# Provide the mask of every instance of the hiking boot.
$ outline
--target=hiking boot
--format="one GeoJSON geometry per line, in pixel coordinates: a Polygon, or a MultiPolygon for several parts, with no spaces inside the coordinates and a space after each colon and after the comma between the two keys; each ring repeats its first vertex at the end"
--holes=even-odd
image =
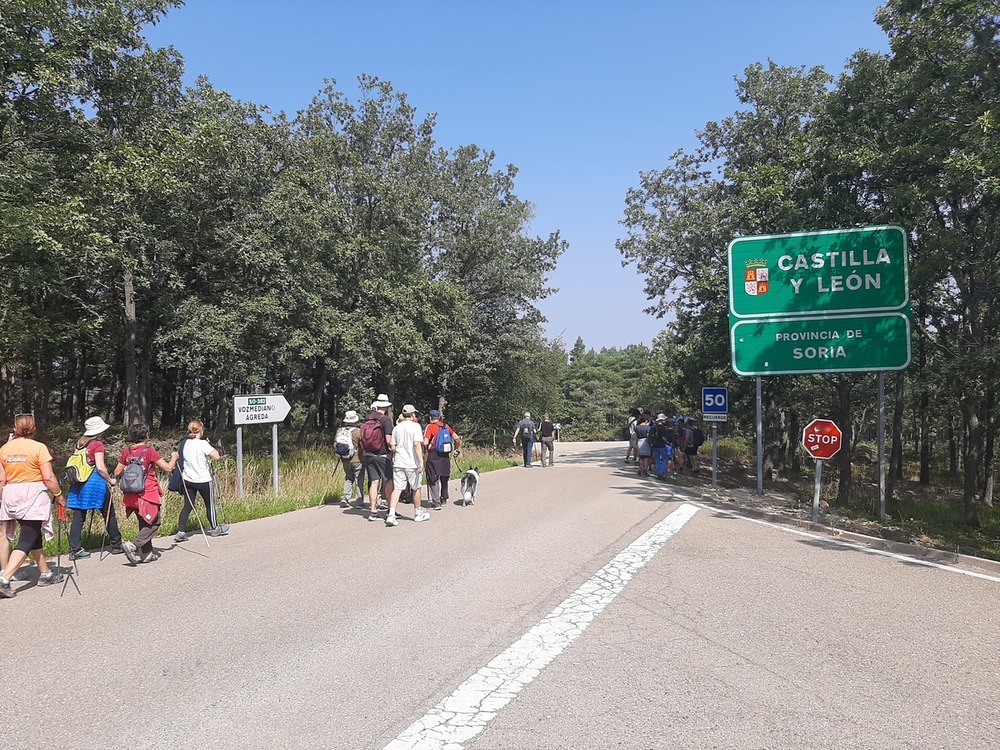
{"type": "Polygon", "coordinates": [[[141,560],[142,563],[150,563],[155,561],[159,559],[161,555],[158,551],[154,549],[144,555],[141,560]]]}
{"type": "Polygon", "coordinates": [[[414,522],[422,522],[430,520],[431,514],[427,511],[423,509],[419,509],[421,510],[415,514],[414,518],[414,522]]]}
{"type": "Polygon", "coordinates": [[[6,579],[0,576],[0,598],[13,598],[15,594],[11,587],[10,582],[6,579]]]}
{"type": "Polygon", "coordinates": [[[123,551],[126,557],[131,564],[134,565],[138,564],[140,559],[135,544],[130,541],[123,541],[122,545],[123,551]]]}
{"type": "Polygon", "coordinates": [[[123,544],[121,542],[112,545],[109,549],[109,554],[116,555],[123,554],[124,552],[123,544]]]}
{"type": "Polygon", "coordinates": [[[389,527],[393,527],[398,526],[398,521],[395,515],[389,515],[385,520],[385,526],[389,527]]]}
{"type": "Polygon", "coordinates": [[[77,560],[89,558],[92,554],[85,549],[81,549],[74,552],[72,550],[70,556],[70,560],[77,560]]]}
{"type": "Polygon", "coordinates": [[[179,531],[175,534],[174,541],[177,543],[185,542],[190,539],[189,535],[184,531],[179,531]]]}
{"type": "Polygon", "coordinates": [[[61,574],[57,573],[56,571],[50,570],[48,573],[39,575],[37,583],[38,587],[42,587],[61,582],[62,578],[61,574]]]}

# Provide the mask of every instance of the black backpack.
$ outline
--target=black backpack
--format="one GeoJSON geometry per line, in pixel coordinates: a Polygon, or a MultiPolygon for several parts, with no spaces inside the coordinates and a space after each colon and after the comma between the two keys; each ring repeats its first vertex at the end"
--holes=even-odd
{"type": "Polygon", "coordinates": [[[705,441],[705,436],[701,429],[697,427],[693,427],[693,444],[695,447],[699,447],[703,445],[705,441]]]}

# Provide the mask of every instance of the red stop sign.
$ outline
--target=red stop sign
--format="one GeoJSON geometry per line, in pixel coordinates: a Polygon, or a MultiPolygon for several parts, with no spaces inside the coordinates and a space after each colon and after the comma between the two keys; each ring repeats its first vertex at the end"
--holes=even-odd
{"type": "Polygon", "coordinates": [[[816,459],[828,459],[832,457],[840,450],[842,442],[842,433],[840,429],[833,421],[825,419],[814,419],[803,429],[802,443],[808,453],[816,459]]]}

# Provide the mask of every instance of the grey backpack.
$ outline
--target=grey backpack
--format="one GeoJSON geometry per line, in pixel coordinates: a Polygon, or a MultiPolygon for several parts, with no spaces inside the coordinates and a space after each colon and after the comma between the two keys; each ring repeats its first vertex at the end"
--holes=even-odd
{"type": "Polygon", "coordinates": [[[133,494],[140,494],[145,491],[146,477],[149,469],[144,465],[143,460],[147,448],[145,448],[136,456],[130,456],[129,460],[120,478],[118,485],[122,492],[133,494]]]}

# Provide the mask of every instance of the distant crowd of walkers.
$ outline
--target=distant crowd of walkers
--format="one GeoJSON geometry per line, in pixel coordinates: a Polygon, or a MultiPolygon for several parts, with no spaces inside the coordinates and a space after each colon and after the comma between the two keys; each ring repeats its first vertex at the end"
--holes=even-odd
{"type": "Polygon", "coordinates": [[[694,419],[676,416],[671,418],[660,412],[655,417],[643,408],[637,408],[630,412],[626,425],[626,431],[629,442],[625,458],[626,463],[637,462],[639,476],[650,476],[650,470],[660,479],[665,479],[669,474],[682,473],[686,469],[692,473],[698,473],[698,451],[705,439],[702,431],[696,424],[694,419]]]}

